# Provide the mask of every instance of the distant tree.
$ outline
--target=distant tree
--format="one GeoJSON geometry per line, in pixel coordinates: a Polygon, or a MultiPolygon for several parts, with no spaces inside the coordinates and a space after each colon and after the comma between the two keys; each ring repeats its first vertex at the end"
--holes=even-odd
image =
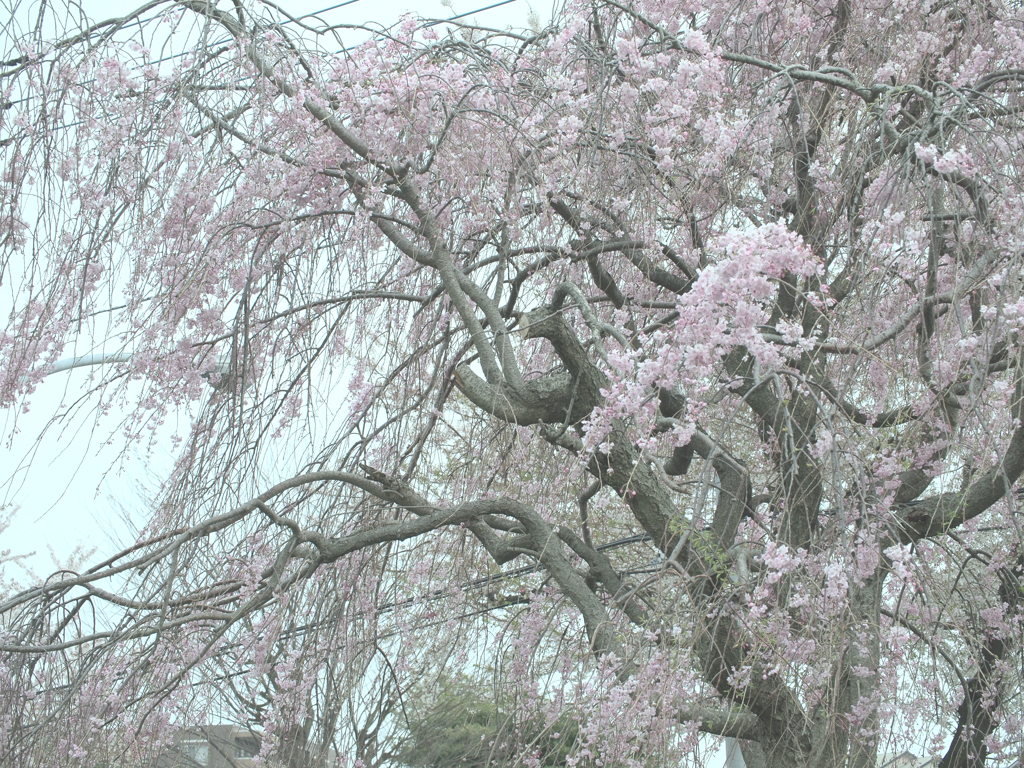
{"type": "Polygon", "coordinates": [[[448,683],[421,700],[413,700],[408,708],[411,718],[407,725],[408,734],[396,758],[396,763],[413,768],[481,768],[506,762],[508,754],[517,754],[534,759],[535,765],[545,768],[559,768],[564,766],[575,742],[577,729],[576,723],[564,715],[548,725],[536,717],[524,719],[515,713],[503,714],[493,696],[489,696],[470,680],[459,679],[448,683]]]}
{"type": "MultiPolygon", "coordinates": [[[[155,1],[101,24],[52,3],[13,5],[0,70],[0,280],[11,315],[0,337],[0,406],[21,409],[56,360],[72,351],[112,353],[121,363],[98,369],[75,407],[123,415],[126,451],[162,423],[182,423],[180,453],[138,542],[79,573],[61,573],[0,602],[0,765],[73,765],[111,757],[127,764],[174,732],[231,706],[263,724],[265,754],[337,754],[385,763],[385,742],[432,711],[402,713],[407,693],[447,672],[489,667],[499,689],[516,686],[513,722],[540,710],[579,724],[566,763],[582,767],[707,763],[704,733],[743,739],[748,759],[773,768],[870,767],[894,748],[926,749],[946,768],[988,765],[1011,756],[1023,727],[1020,478],[1024,465],[1024,151],[1024,10],[1008,0],[564,0],[548,24],[520,32],[406,21],[361,43],[321,16],[293,19],[272,2],[155,1]]],[[[491,725],[472,698],[460,714],[459,739],[491,725]]],[[[538,765],[536,754],[511,750],[487,756],[492,765],[538,765]]]]}

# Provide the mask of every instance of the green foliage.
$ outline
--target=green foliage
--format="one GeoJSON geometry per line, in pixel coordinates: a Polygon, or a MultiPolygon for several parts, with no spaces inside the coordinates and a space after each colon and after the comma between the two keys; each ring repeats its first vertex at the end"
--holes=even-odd
{"type": "Polygon", "coordinates": [[[407,742],[398,755],[397,762],[410,768],[481,768],[516,764],[525,754],[538,755],[542,768],[560,768],[566,765],[566,760],[576,742],[578,725],[563,714],[553,726],[547,728],[537,719],[522,721],[502,712],[495,700],[477,684],[463,678],[443,685],[413,702],[409,715],[407,742]]]}

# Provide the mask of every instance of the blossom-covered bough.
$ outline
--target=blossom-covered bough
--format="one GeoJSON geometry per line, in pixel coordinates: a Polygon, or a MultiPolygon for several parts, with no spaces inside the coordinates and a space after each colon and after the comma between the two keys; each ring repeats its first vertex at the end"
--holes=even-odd
{"type": "Polygon", "coordinates": [[[43,765],[140,759],[184,725],[230,716],[261,730],[264,757],[311,765],[330,756],[388,766],[419,701],[444,677],[476,676],[508,719],[489,749],[489,765],[550,765],[539,731],[574,725],[559,759],[572,765],[663,766],[708,757],[702,733],[739,738],[749,766],[870,766],[893,750],[935,754],[943,767],[994,765],[1015,754],[1024,725],[1021,679],[1022,535],[1015,487],[1024,466],[1022,112],[1024,12],[1016,2],[568,0],[547,26],[519,32],[407,21],[370,39],[316,17],[290,18],[270,3],[152,2],[121,18],[69,30],[64,11],[14,9],[2,72],[2,282],[14,306],[1,341],[0,402],[17,409],[59,357],[99,348],[129,361],[97,370],[84,406],[127,413],[122,439],[139,441],[168,415],[192,420],[139,543],[83,572],[64,572],[2,599],[0,763],[43,765]]]}

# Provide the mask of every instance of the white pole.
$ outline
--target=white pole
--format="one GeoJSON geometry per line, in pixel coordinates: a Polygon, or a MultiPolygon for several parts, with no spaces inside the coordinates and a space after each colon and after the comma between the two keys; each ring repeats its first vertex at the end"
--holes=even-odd
{"type": "Polygon", "coordinates": [[[45,375],[50,375],[59,372],[79,367],[92,366],[113,363],[121,363],[130,362],[132,355],[125,353],[100,353],[59,360],[55,363],[47,370],[45,375]]]}

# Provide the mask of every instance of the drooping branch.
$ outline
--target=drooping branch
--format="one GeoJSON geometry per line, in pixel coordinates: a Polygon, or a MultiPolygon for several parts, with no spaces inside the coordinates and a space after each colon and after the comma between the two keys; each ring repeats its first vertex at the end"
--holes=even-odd
{"type": "MultiPolygon", "coordinates": [[[[939,768],[982,768],[986,763],[989,752],[989,740],[999,723],[996,714],[1007,683],[999,667],[1017,646],[1011,631],[991,628],[982,631],[985,636],[977,662],[977,671],[967,682],[957,712],[957,721],[949,747],[939,763],[939,768]]],[[[1024,560],[1018,558],[1013,567],[998,569],[999,585],[998,596],[1006,624],[1010,627],[1019,614],[1022,595],[1021,577],[1024,572],[1024,560]]]]}
{"type": "Polygon", "coordinates": [[[1018,348],[1014,391],[1010,409],[1011,423],[1015,425],[1001,458],[997,464],[974,479],[960,492],[951,491],[924,498],[900,510],[900,540],[907,542],[943,535],[985,512],[997,502],[1007,496],[1024,471],[1024,385],[1024,368],[1021,364],[1021,353],[1018,348]]]}

